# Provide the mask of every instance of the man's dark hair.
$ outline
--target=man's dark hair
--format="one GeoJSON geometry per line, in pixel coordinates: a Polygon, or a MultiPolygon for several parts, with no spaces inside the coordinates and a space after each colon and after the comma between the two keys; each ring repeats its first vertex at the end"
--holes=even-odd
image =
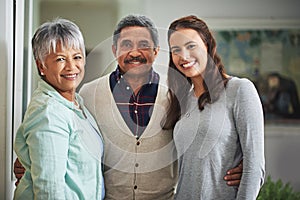
{"type": "Polygon", "coordinates": [[[149,30],[152,37],[154,44],[155,49],[159,44],[159,40],[158,31],[151,19],[143,15],[136,15],[130,14],[132,15],[128,15],[121,19],[119,23],[117,25],[115,31],[114,29],[113,38],[113,44],[116,48],[117,46],[117,40],[119,39],[120,35],[120,33],[123,28],[136,26],[143,27],[147,28],[149,30]]]}

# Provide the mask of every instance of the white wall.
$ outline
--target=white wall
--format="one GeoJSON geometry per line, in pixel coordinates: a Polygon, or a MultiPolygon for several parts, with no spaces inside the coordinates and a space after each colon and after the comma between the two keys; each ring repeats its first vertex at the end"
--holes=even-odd
{"type": "Polygon", "coordinates": [[[265,127],[265,144],[266,166],[266,174],[271,176],[274,181],[281,179],[285,183],[289,182],[295,191],[300,191],[300,175],[299,171],[300,167],[300,161],[299,157],[300,147],[300,125],[295,125],[291,126],[291,125],[270,124],[265,127]]]}
{"type": "Polygon", "coordinates": [[[71,20],[77,24],[81,30],[83,34],[85,39],[85,43],[87,50],[91,50],[93,48],[98,44],[112,35],[112,31],[114,27],[115,23],[117,19],[117,14],[118,10],[114,1],[73,1],[73,3],[69,1],[53,0],[49,1],[45,1],[41,0],[40,3],[40,17],[39,24],[51,20],[57,17],[67,18],[67,19],[71,20]]]}

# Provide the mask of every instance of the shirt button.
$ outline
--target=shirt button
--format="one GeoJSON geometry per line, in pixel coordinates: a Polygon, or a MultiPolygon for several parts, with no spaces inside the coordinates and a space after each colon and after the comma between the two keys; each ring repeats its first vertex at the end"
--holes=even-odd
{"type": "Polygon", "coordinates": [[[129,90],[131,88],[128,86],[126,86],[126,90],[129,90]]]}
{"type": "Polygon", "coordinates": [[[137,189],[137,185],[136,186],[135,184],[134,189],[137,189]]]}
{"type": "Polygon", "coordinates": [[[137,141],[136,145],[140,145],[140,141],[137,141]]]}
{"type": "Polygon", "coordinates": [[[137,114],[139,112],[136,110],[134,110],[134,113],[137,114]]]}
{"type": "Polygon", "coordinates": [[[138,167],[140,165],[137,163],[136,162],[135,167],[138,167]]]}
{"type": "Polygon", "coordinates": [[[190,113],[187,113],[186,115],[187,119],[190,115],[190,113]]]}

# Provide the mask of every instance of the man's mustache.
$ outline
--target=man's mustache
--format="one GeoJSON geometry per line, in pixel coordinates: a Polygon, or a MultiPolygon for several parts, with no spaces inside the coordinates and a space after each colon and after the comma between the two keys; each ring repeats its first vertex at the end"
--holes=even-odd
{"type": "Polygon", "coordinates": [[[139,62],[144,64],[148,62],[147,61],[145,58],[139,57],[134,57],[130,58],[126,59],[125,58],[124,63],[127,64],[131,62],[139,62]]]}

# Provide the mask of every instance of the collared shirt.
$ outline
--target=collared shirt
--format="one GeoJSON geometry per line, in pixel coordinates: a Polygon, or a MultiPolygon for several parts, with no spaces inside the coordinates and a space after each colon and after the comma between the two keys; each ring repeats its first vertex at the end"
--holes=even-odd
{"type": "Polygon", "coordinates": [[[26,170],[24,175],[14,193],[14,199],[82,199],[104,199],[104,180],[103,180],[101,159],[103,155],[103,140],[95,121],[87,109],[86,109],[80,96],[75,94],[81,109],[77,109],[74,104],[63,97],[51,86],[44,81],[40,79],[38,87],[34,92],[24,118],[23,122],[17,131],[14,145],[14,149],[20,161],[26,170]]]}
{"type": "Polygon", "coordinates": [[[159,75],[151,69],[149,73],[149,78],[147,83],[142,86],[136,96],[133,90],[123,76],[119,68],[119,66],[110,76],[110,87],[116,103],[119,110],[123,118],[127,125],[130,129],[133,134],[138,138],[142,135],[150,120],[157,94],[159,79],[159,75]]]}

